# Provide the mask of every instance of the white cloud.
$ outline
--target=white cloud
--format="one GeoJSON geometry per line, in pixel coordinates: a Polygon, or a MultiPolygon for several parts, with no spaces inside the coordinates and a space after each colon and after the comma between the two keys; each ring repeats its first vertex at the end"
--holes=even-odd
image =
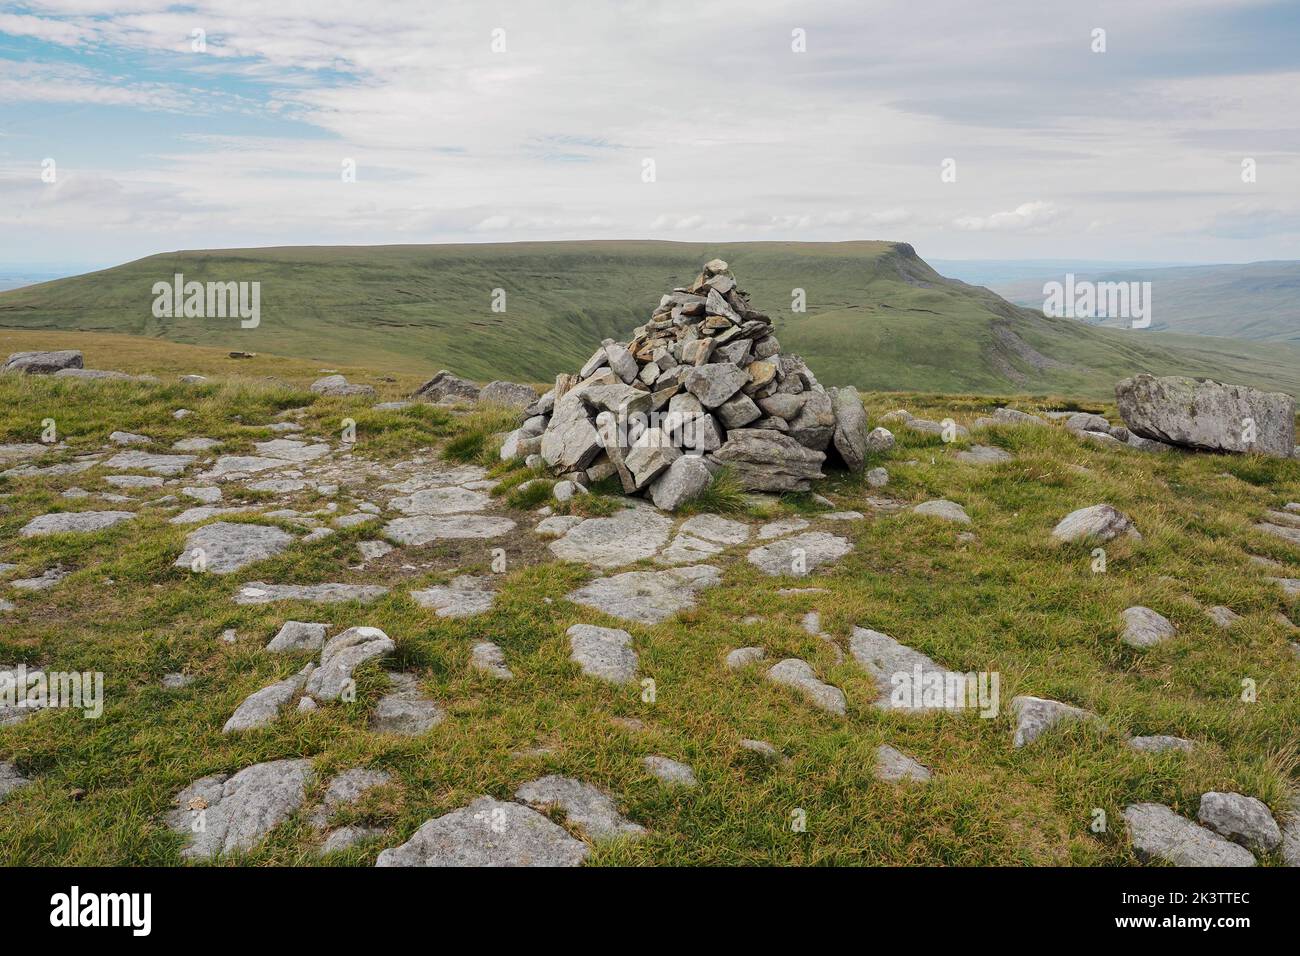
{"type": "Polygon", "coordinates": [[[1039,230],[1057,219],[1060,213],[1052,202],[1036,201],[1021,204],[1011,211],[998,212],[986,217],[970,216],[956,219],[953,224],[959,229],[967,231],[1013,231],[1017,232],[1039,230]]]}

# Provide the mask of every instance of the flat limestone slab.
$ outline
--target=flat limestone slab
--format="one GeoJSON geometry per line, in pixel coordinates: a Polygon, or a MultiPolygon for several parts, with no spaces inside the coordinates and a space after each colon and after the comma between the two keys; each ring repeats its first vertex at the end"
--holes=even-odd
{"type": "Polygon", "coordinates": [[[34,537],[65,533],[86,533],[95,532],[135,518],[134,514],[129,512],[108,511],[102,512],[51,513],[33,518],[19,531],[22,537],[34,537]]]}
{"type": "Polygon", "coordinates": [[[1176,866],[1249,867],[1257,865],[1254,856],[1246,849],[1182,817],[1163,805],[1150,803],[1128,805],[1122,812],[1135,853],[1144,860],[1159,860],[1176,866]]]}
{"type": "Polygon", "coordinates": [[[562,537],[548,546],[559,559],[585,563],[604,568],[620,567],[654,555],[667,542],[673,523],[671,519],[647,509],[637,508],[625,510],[613,516],[587,519],[572,528],[562,537]]]}
{"type": "Polygon", "coordinates": [[[328,583],[305,585],[292,585],[270,584],[258,581],[243,585],[234,597],[235,603],[243,605],[253,605],[285,601],[299,601],[311,603],[338,603],[350,601],[369,603],[389,592],[389,588],[383,586],[328,583]]]}
{"type": "Polygon", "coordinates": [[[231,776],[219,774],[201,778],[177,795],[174,802],[176,809],[168,814],[167,821],[172,830],[187,837],[189,842],[181,855],[188,859],[208,859],[218,854],[250,850],[275,827],[303,805],[307,786],[312,778],[311,761],[304,759],[286,759],[252,765],[231,776]]]}
{"type": "Polygon", "coordinates": [[[499,537],[512,531],[516,525],[512,519],[501,517],[477,515],[459,515],[436,517],[420,515],[395,519],[385,525],[383,534],[392,541],[405,546],[423,546],[439,540],[484,539],[499,537]]]}
{"type": "Polygon", "coordinates": [[[657,623],[683,610],[694,606],[697,592],[720,583],[721,573],[711,566],[701,565],[662,571],[631,571],[605,578],[600,578],[567,595],[569,600],[593,608],[620,619],[647,624],[657,623]]]}
{"type": "Polygon", "coordinates": [[[826,565],[834,563],[852,551],[852,545],[846,538],[826,532],[814,531],[787,538],[750,550],[747,560],[766,574],[774,576],[787,575],[802,576],[826,565]]]}
{"type": "Polygon", "coordinates": [[[218,522],[196,529],[187,536],[184,549],[173,565],[201,572],[228,574],[281,553],[294,541],[293,536],[278,528],[260,525],[218,522]]]}

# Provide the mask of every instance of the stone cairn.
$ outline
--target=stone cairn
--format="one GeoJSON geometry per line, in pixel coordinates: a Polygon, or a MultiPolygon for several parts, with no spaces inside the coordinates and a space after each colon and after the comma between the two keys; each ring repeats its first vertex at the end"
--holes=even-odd
{"type": "Polygon", "coordinates": [[[648,323],[635,329],[629,343],[605,340],[577,374],[559,374],[553,388],[530,406],[523,426],[507,436],[501,451],[503,459],[520,457],[582,487],[617,474],[625,493],[646,495],[660,508],[671,510],[699,495],[722,467],[727,466],[745,490],[771,492],[808,491],[830,453],[851,470],[862,470],[866,452],[867,418],[855,389],[825,389],[798,355],[783,354],[768,316],[754,310],[724,261],[713,259],[690,285],[664,294],[648,323]]]}

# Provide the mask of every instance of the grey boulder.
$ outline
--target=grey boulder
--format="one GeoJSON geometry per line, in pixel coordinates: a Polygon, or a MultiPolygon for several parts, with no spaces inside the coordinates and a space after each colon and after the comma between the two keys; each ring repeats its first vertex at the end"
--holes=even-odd
{"type": "Polygon", "coordinates": [[[401,846],[385,850],[378,856],[377,867],[429,866],[578,866],[589,852],[586,845],[533,809],[485,796],[460,809],[427,821],[401,846]]]}
{"type": "Polygon", "coordinates": [[[833,445],[849,470],[855,472],[863,470],[868,449],[867,439],[868,433],[866,413],[856,389],[846,387],[829,391],[833,408],[834,420],[833,445]]]}
{"type": "Polygon", "coordinates": [[[1256,452],[1283,458],[1293,457],[1295,446],[1295,399],[1284,393],[1270,393],[1243,386],[1225,384],[1210,380],[1173,376],[1159,377],[1143,374],[1119,382],[1114,389],[1120,414],[1131,431],[1145,438],[1197,449],[1232,452],[1256,452]]]}
{"type": "Polygon", "coordinates": [[[1144,803],[1128,805],[1122,813],[1135,852],[1142,860],[1155,860],[1182,867],[1250,867],[1257,863],[1249,851],[1186,819],[1161,804],[1144,803]]]}

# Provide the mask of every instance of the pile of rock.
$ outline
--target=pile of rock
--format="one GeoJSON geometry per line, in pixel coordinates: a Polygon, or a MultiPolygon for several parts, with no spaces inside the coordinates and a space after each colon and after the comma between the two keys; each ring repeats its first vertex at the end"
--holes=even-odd
{"type": "Polygon", "coordinates": [[[753,309],[725,262],[716,259],[707,263],[693,283],[665,294],[647,323],[635,329],[629,342],[605,341],[576,375],[560,374],[553,388],[526,409],[527,421],[504,441],[502,458],[522,457],[582,486],[618,474],[625,492],[647,494],[658,507],[671,510],[703,492],[719,469],[727,465],[746,490],[779,492],[808,490],[831,453],[852,470],[862,470],[867,450],[867,418],[854,389],[825,389],[798,355],[783,354],[769,317],[753,309]]]}

